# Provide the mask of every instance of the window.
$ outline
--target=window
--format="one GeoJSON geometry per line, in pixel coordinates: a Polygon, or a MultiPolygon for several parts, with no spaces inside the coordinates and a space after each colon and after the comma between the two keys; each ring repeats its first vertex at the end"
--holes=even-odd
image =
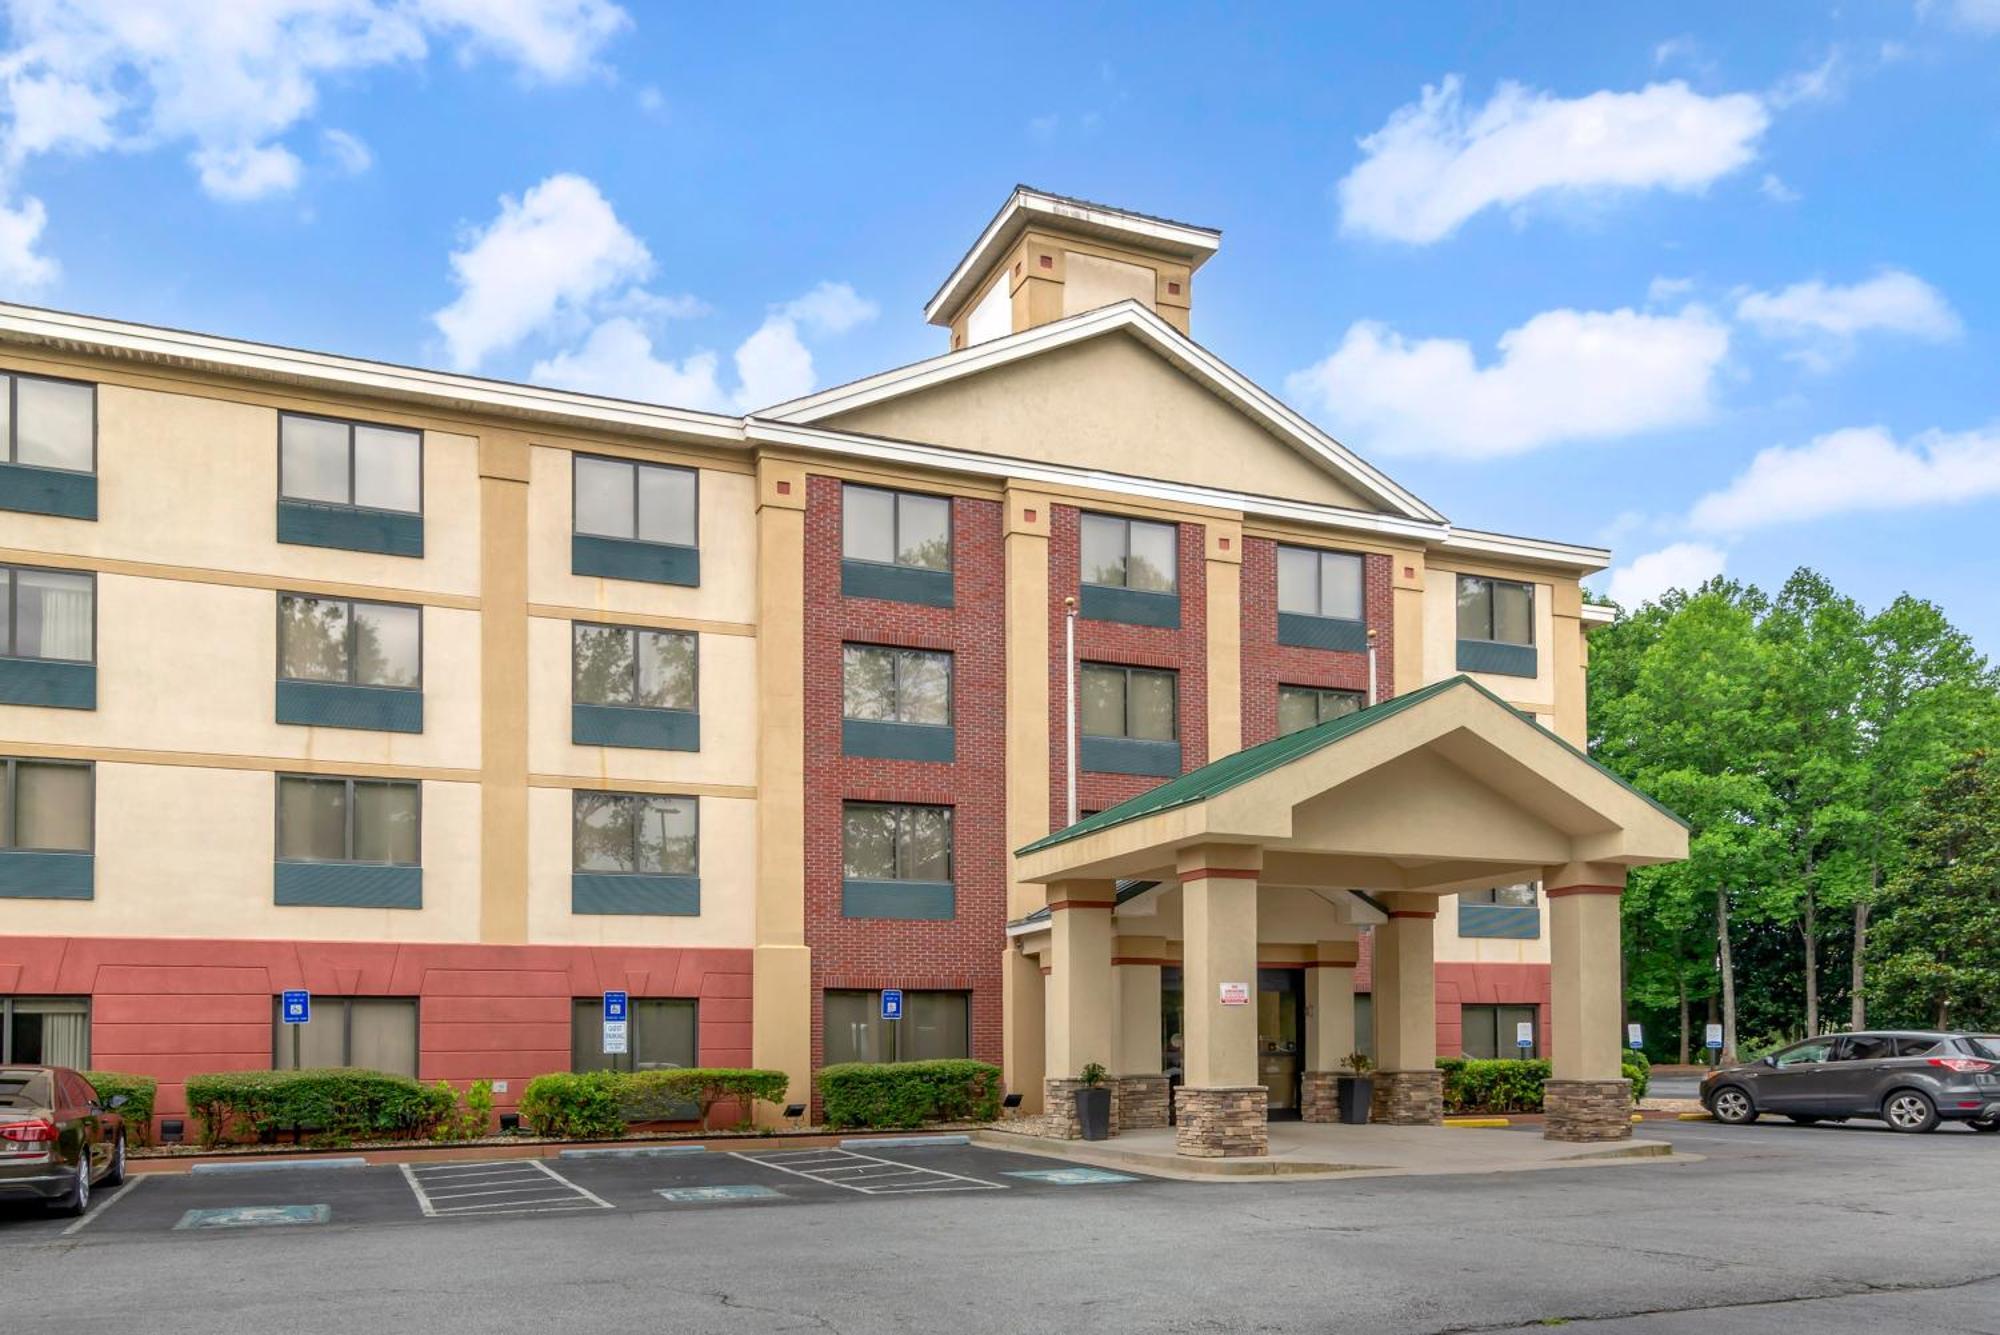
{"type": "Polygon", "coordinates": [[[612,793],[578,789],[573,800],[573,870],[583,873],[691,876],[698,875],[698,801],[695,797],[612,793]]]}
{"type": "Polygon", "coordinates": [[[851,644],[843,646],[843,717],[848,720],[942,726],[952,724],[952,654],[943,652],[851,644]]]}
{"type": "Polygon", "coordinates": [[[1281,613],[1358,621],[1363,618],[1363,560],[1357,555],[1281,545],[1277,546],[1278,607],[1281,613]]]}
{"type": "Polygon", "coordinates": [[[62,1066],[84,1071],[90,1064],[90,1022],[88,997],[0,997],[0,1064],[62,1066]]]}
{"type": "MultiPolygon", "coordinates": [[[[1895,1040],[1894,1056],[1899,1057],[1926,1056],[1940,1048],[1939,1041],[1927,1036],[1902,1036],[1895,1040]]],[[[1966,1040],[1976,1051],[1978,1047],[1977,1040],[1966,1040]]]]}
{"type": "Polygon", "coordinates": [[[418,1073],[419,1035],[418,1001],[413,998],[359,997],[345,998],[313,996],[310,1020],[304,1024],[285,1024],[282,1018],[282,998],[273,998],[274,1070],[353,1068],[416,1077],[418,1073]]]}
{"type": "Polygon", "coordinates": [[[1776,1054],[1773,1063],[1780,1068],[1798,1065],[1822,1063],[1829,1060],[1834,1041],[1831,1037],[1823,1039],[1816,1039],[1795,1045],[1776,1054]]]}
{"type": "Polygon", "coordinates": [[[0,762],[0,784],[4,784],[4,794],[0,794],[0,849],[24,852],[90,852],[93,844],[93,770],[89,763],[9,758],[0,762]]]}
{"type": "Polygon", "coordinates": [[[1531,1005],[1463,1005],[1461,1009],[1461,1046],[1465,1056],[1483,1059],[1533,1057],[1539,1050],[1538,1009],[1531,1005]],[[1522,1023],[1530,1025],[1529,1035],[1535,1040],[1524,1052],[1516,1040],[1522,1023]]]}
{"type": "Polygon", "coordinates": [[[1173,594],[1177,589],[1177,529],[1176,525],[1085,513],[1081,519],[1081,575],[1083,584],[1173,594]]]}
{"type": "MultiPolygon", "coordinates": [[[[1989,1060],[2000,1061],[2000,1035],[1966,1036],[1962,1041],[1967,1049],[1974,1055],[1989,1060]]],[[[1921,1055],[1915,1053],[1900,1055],[1921,1055]]]]}
{"type": "Polygon", "coordinates": [[[969,1057],[969,995],[962,992],[904,991],[903,1019],[889,1022],[881,1018],[879,990],[827,990],[824,995],[824,1047],[826,1064],[853,1062],[883,1063],[969,1057]]]}
{"type": "Polygon", "coordinates": [[[689,547],[697,546],[697,472],[693,469],[579,455],[574,456],[574,532],[581,535],[689,547]]]}
{"type": "Polygon", "coordinates": [[[4,416],[4,453],[0,459],[10,464],[87,473],[95,470],[95,385],[16,374],[0,375],[0,416],[4,416]]]}
{"type": "Polygon", "coordinates": [[[1530,882],[1459,893],[1461,904],[1478,904],[1532,908],[1537,906],[1537,883],[1530,882]]]}
{"type": "Polygon", "coordinates": [[[1280,685],[1278,689],[1278,731],[1281,736],[1333,719],[1355,713],[1363,707],[1366,698],[1359,692],[1310,687],[1280,685]]]}
{"type": "Polygon", "coordinates": [[[279,677],[288,680],[413,689],[421,686],[422,611],[419,607],[289,594],[279,595],[279,677]]]}
{"type": "Polygon", "coordinates": [[[1461,575],[1458,580],[1457,617],[1459,639],[1529,646],[1533,644],[1533,586],[1525,583],[1461,575]]]}
{"type": "Polygon", "coordinates": [[[420,783],[413,782],[290,775],[278,778],[278,859],[289,862],[337,862],[414,867],[420,864],[420,783]]]}
{"type": "Polygon", "coordinates": [[[1081,732],[1086,736],[1123,738],[1139,740],[1172,741],[1177,737],[1176,675],[1173,671],[1086,663],[1082,666],[1080,688],[1081,732]]]}
{"type": "Polygon", "coordinates": [[[1844,1061],[1867,1061],[1889,1059],[1898,1055],[1898,1042],[1894,1037],[1886,1035],[1856,1035],[1847,1038],[1837,1046],[1833,1060],[1844,1061]]]}
{"type": "Polygon", "coordinates": [[[0,641],[6,657],[90,664],[94,660],[95,575],[37,568],[0,566],[0,602],[4,602],[4,641],[0,641]]]}
{"type": "Polygon", "coordinates": [[[697,637],[691,633],[577,623],[573,624],[573,699],[580,704],[693,711],[697,706],[697,637]]]}
{"type": "Polygon", "coordinates": [[[609,1055],[603,1051],[602,997],[575,998],[572,1013],[572,1068],[576,1073],[603,1070],[636,1071],[698,1067],[698,1014],[696,1001],[681,999],[631,998],[628,1004],[627,1052],[609,1055]]]}
{"type": "Polygon", "coordinates": [[[416,514],[422,510],[422,435],[418,431],[282,412],[280,416],[280,497],[287,500],[416,514]]]}
{"type": "Polygon", "coordinates": [[[950,502],[944,498],[844,484],[842,494],[843,558],[849,560],[943,572],[952,569],[952,534],[950,502]]]}
{"type": "Polygon", "coordinates": [[[843,814],[843,876],[850,880],[901,880],[948,883],[953,879],[953,813],[949,807],[860,803],[846,803],[843,814]]]}

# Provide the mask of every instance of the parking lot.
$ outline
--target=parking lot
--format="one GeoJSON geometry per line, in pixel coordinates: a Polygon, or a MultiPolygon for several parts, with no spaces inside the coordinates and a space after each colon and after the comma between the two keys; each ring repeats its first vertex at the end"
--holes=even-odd
{"type": "MultiPolygon", "coordinates": [[[[214,1334],[380,1329],[738,1331],[1287,1331],[1446,1332],[1536,1330],[1554,1324],[1627,1335],[1815,1331],[2000,1332],[2000,1143],[1962,1130],[1902,1137],[1865,1122],[1805,1129],[1774,1121],[1751,1127],[1656,1123],[1687,1158],[1503,1174],[1215,1183],[1079,1173],[1074,1162],[975,1147],[929,1146],[579,1158],[450,1165],[156,1176],[96,1205],[83,1226],[10,1207],[0,1217],[0,1284],[10,1319],[39,1334],[117,1329],[214,1334]]],[[[1453,1134],[1538,1135],[1527,1128],[1453,1134]]]]}

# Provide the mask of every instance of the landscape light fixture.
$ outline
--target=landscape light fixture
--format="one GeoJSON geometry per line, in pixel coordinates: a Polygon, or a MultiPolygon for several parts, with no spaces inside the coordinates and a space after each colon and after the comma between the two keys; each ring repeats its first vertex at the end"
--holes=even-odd
{"type": "Polygon", "coordinates": [[[806,1115],[808,1104],[801,1102],[787,1104],[783,1112],[783,1116],[793,1122],[795,1128],[800,1120],[806,1115]]]}

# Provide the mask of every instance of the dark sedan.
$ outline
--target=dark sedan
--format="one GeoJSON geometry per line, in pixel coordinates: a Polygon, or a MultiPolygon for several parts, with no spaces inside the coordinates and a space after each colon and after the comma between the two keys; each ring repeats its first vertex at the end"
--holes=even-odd
{"type": "Polygon", "coordinates": [[[0,1198],[42,1199],[60,1213],[80,1215],[88,1208],[93,1187],[120,1185],[126,1169],[125,1125],[116,1110],[127,1101],[121,1094],[105,1103],[81,1073],[59,1066],[0,1066],[0,1198]]]}
{"type": "Polygon", "coordinates": [[[1979,1132],[2000,1131],[2000,1038],[1936,1031],[1894,1031],[1829,1035],[1796,1043],[1753,1062],[1717,1069],[1703,1077],[1700,1102],[1721,1123],[1747,1125],[1767,1113],[1785,1116],[1799,1125],[1856,1118],[1879,1119],[1898,1132],[1928,1132],[1947,1120],[1963,1121],[1979,1132]]]}

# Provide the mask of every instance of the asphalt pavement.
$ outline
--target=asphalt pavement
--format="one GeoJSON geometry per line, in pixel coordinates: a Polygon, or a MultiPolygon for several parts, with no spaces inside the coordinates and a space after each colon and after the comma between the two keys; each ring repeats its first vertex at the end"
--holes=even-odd
{"type": "Polygon", "coordinates": [[[971,1147],[872,1148],[864,1153],[711,1154],[471,1164],[443,1173],[387,1167],[150,1178],[95,1207],[82,1225],[0,1210],[0,1300],[11,1325],[43,1335],[116,1329],[225,1335],[390,1329],[547,1332],[550,1328],[679,1332],[1526,1331],[1560,1324],[1591,1332],[2000,1332],[2000,1139],[1955,1129],[1909,1138],[1863,1123],[1813,1127],[1649,1125],[1701,1161],[1651,1161],[1477,1176],[1315,1181],[1167,1182],[1129,1173],[1094,1175],[1063,1161],[971,1147]]]}

